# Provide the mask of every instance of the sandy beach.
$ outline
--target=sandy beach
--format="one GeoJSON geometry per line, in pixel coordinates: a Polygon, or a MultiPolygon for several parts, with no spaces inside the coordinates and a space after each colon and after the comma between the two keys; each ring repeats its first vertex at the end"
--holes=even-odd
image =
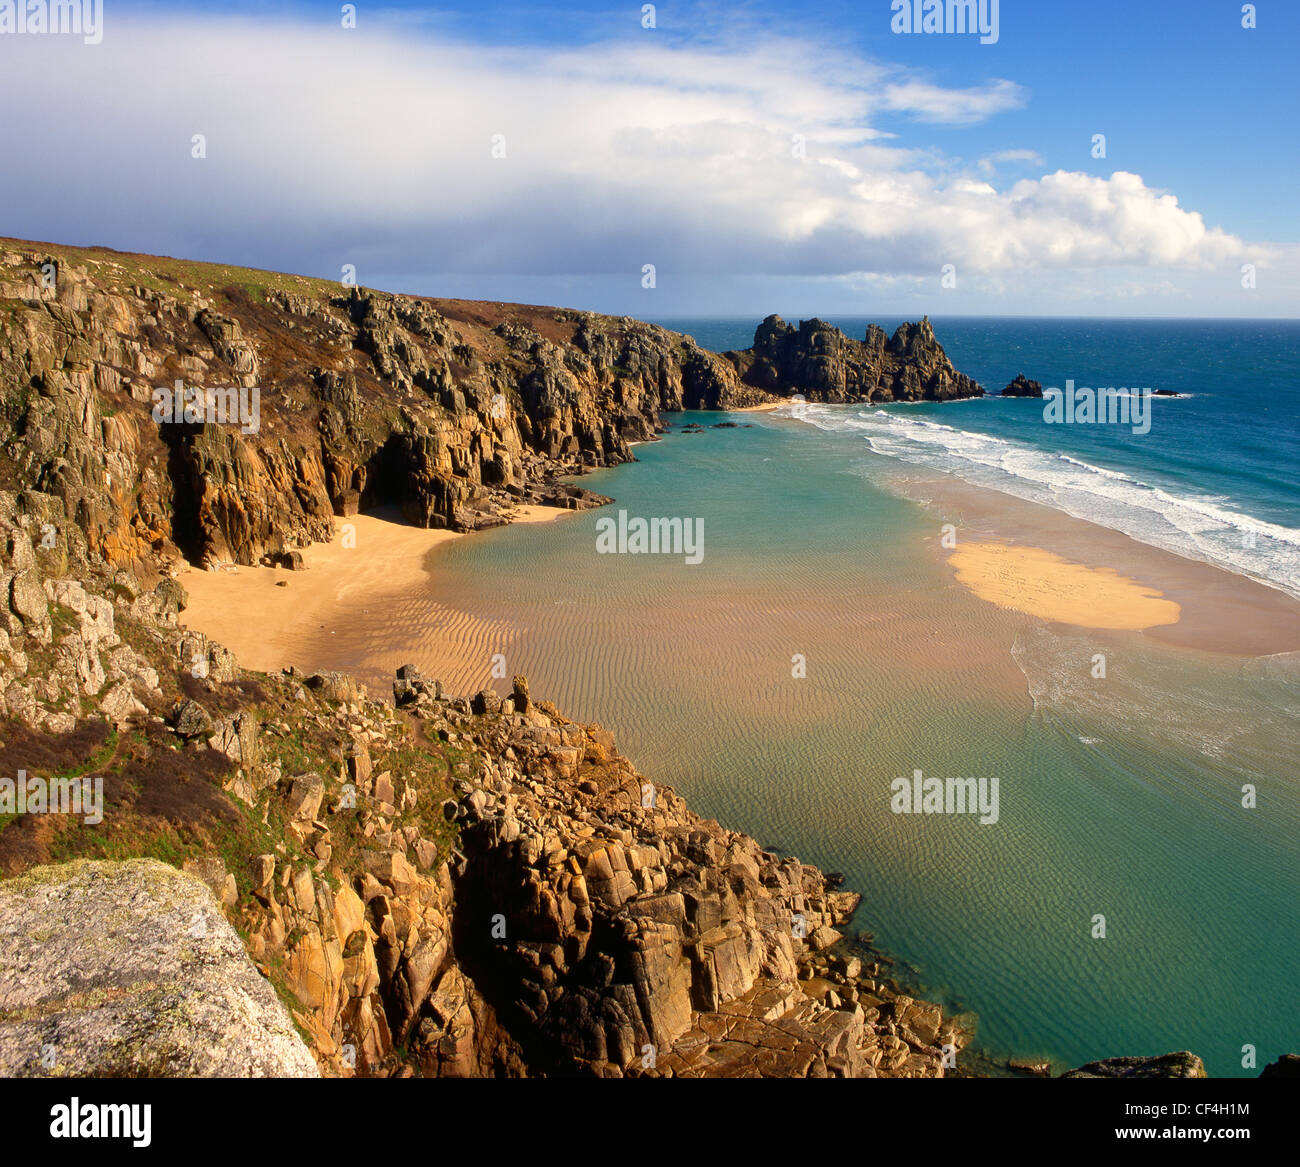
{"type": "MultiPolygon", "coordinates": [[[[414,595],[422,593],[428,577],[427,562],[430,552],[465,536],[457,532],[412,527],[395,512],[384,511],[338,520],[335,537],[329,544],[315,544],[303,550],[304,571],[265,567],[242,567],[214,572],[190,569],[179,578],[190,599],[180,621],[231,649],[244,667],[269,673],[292,663],[310,669],[332,668],[381,671],[392,673],[388,659],[408,651],[404,644],[380,644],[357,634],[372,610],[400,623],[403,606],[414,595]]],[[[493,632],[487,623],[448,612],[447,645],[450,654],[466,651],[470,645],[490,638],[493,632]]],[[[556,507],[520,506],[511,521],[526,524],[549,522],[576,512],[556,507]]]]}
{"type": "Polygon", "coordinates": [[[1178,623],[1182,609],[1157,591],[1108,568],[1095,568],[1075,563],[1040,548],[1017,547],[1005,542],[986,541],[965,543],[948,557],[958,581],[984,600],[1012,610],[1071,625],[1100,629],[1137,630],[1178,623]]]}

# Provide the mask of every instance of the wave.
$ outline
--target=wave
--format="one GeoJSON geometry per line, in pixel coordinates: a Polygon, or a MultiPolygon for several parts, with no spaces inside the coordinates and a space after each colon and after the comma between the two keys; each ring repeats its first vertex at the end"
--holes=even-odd
{"type": "Polygon", "coordinates": [[[1073,516],[1117,530],[1139,541],[1251,577],[1300,598],[1300,531],[1227,508],[1224,495],[1197,497],[1177,494],[1123,472],[1101,467],[1065,454],[1041,450],[1028,444],[878,409],[854,410],[802,403],[790,408],[789,416],[828,432],[860,435],[872,451],[883,456],[950,473],[969,482],[1061,510],[1073,516]]]}

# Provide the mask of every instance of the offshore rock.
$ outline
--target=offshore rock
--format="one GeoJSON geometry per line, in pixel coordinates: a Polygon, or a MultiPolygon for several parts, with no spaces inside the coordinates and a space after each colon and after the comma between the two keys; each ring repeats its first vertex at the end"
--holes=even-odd
{"type": "Polygon", "coordinates": [[[1145,1057],[1116,1057],[1093,1062],[1061,1074],[1062,1078],[1121,1078],[1128,1079],[1159,1078],[1178,1079],[1207,1077],[1202,1059],[1188,1051],[1180,1051],[1159,1056],[1145,1057]]]}
{"type": "Polygon", "coordinates": [[[1001,396],[1008,397],[1020,397],[1043,398],[1043,388],[1040,382],[1028,379],[1022,372],[1002,390],[1001,396]]]}

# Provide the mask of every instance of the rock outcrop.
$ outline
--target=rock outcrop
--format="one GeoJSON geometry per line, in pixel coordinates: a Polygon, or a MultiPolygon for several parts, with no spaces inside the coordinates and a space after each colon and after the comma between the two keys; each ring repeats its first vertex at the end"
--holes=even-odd
{"type": "Polygon", "coordinates": [[[1260,1074],[1260,1078],[1275,1078],[1300,1079],[1300,1055],[1292,1054],[1284,1054],[1276,1061],[1267,1065],[1260,1074]]]}
{"type": "Polygon", "coordinates": [[[1002,391],[1000,395],[1006,397],[1020,397],[1043,398],[1043,388],[1040,382],[1029,379],[1021,372],[1002,391]]]}
{"type": "Polygon", "coordinates": [[[883,959],[840,936],[859,899],[810,866],[692,814],[675,792],[638,774],[604,729],[570,722],[515,677],[506,691],[452,697],[410,665],[399,670],[390,707],[342,673],[248,675],[227,651],[178,625],[185,597],[172,579],[145,590],[132,576],[95,561],[78,576],[51,575],[32,545],[31,497],[0,493],[5,572],[32,571],[32,602],[9,603],[0,654],[6,714],[0,721],[0,775],[58,776],[102,791],[97,816],[65,804],[0,818],[0,1067],[14,1073],[291,1073],[295,1067],[271,986],[288,1006],[322,1073],[343,1076],[940,1076],[953,1068],[966,1037],[938,1006],[904,996],[883,959]],[[165,855],[194,877],[153,863],[53,865],[100,855],[165,855]],[[248,1027],[265,1037],[266,1058],[253,1057],[248,1027]],[[227,1013],[241,1017],[228,1043],[219,1042],[227,1013]],[[223,916],[235,927],[259,973],[251,970],[223,916]]]}
{"type": "Polygon", "coordinates": [[[818,318],[801,321],[797,329],[773,314],[758,326],[751,349],[724,354],[744,384],[784,398],[798,393],[810,401],[837,403],[850,402],[943,401],[984,395],[983,387],[955,369],[938,342],[927,316],[918,323],[900,325],[890,338],[877,324],[868,326],[863,341],[856,341],[818,318]]]}
{"type": "Polygon", "coordinates": [[[638,774],[603,729],[569,722],[550,706],[532,704],[525,684],[503,699],[486,690],[469,701],[449,697],[408,667],[396,684],[398,702],[426,725],[478,755],[480,778],[453,782],[460,801],[445,808],[460,826],[455,926],[457,957],[512,1033],[525,1034],[528,1056],[564,1072],[690,1076],[943,1076],[945,1044],[954,1058],[964,1039],[937,1006],[899,996],[871,979],[880,970],[830,952],[861,897],[836,890],[817,868],[763,850],[755,840],[693,815],[671,788],[657,786],[638,774]]]}
{"type": "Polygon", "coordinates": [[[74,524],[92,551],[115,565],[151,566],[155,557],[183,555],[193,562],[250,564],[332,536],[335,517],[391,502],[415,524],[469,530],[500,524],[520,502],[582,507],[608,501],[558,478],[631,459],[630,443],[656,436],[662,411],[680,409],[686,396],[712,409],[745,403],[755,397],[724,362],[681,335],[634,320],[552,309],[425,300],[292,277],[90,249],[54,248],[0,239],[0,485],[23,483],[61,502],[51,520],[61,540],[74,524]]]}
{"type": "Polygon", "coordinates": [[[200,879],[152,859],[118,862],[80,862],[32,869],[17,879],[0,881],[0,1076],[137,1077],[317,1077],[316,1064],[270,984],[256,971],[216,899],[200,879]]]}

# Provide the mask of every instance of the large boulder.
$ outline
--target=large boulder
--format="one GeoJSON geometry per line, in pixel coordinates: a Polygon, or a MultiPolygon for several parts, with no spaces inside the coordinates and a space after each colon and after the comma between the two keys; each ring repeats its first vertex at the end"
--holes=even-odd
{"type": "Polygon", "coordinates": [[[275,991],[252,964],[208,886],[198,878],[149,858],[122,862],[88,861],[34,868],[18,879],[0,882],[0,1076],[117,1077],[317,1077],[317,1066],[275,991]]]}

